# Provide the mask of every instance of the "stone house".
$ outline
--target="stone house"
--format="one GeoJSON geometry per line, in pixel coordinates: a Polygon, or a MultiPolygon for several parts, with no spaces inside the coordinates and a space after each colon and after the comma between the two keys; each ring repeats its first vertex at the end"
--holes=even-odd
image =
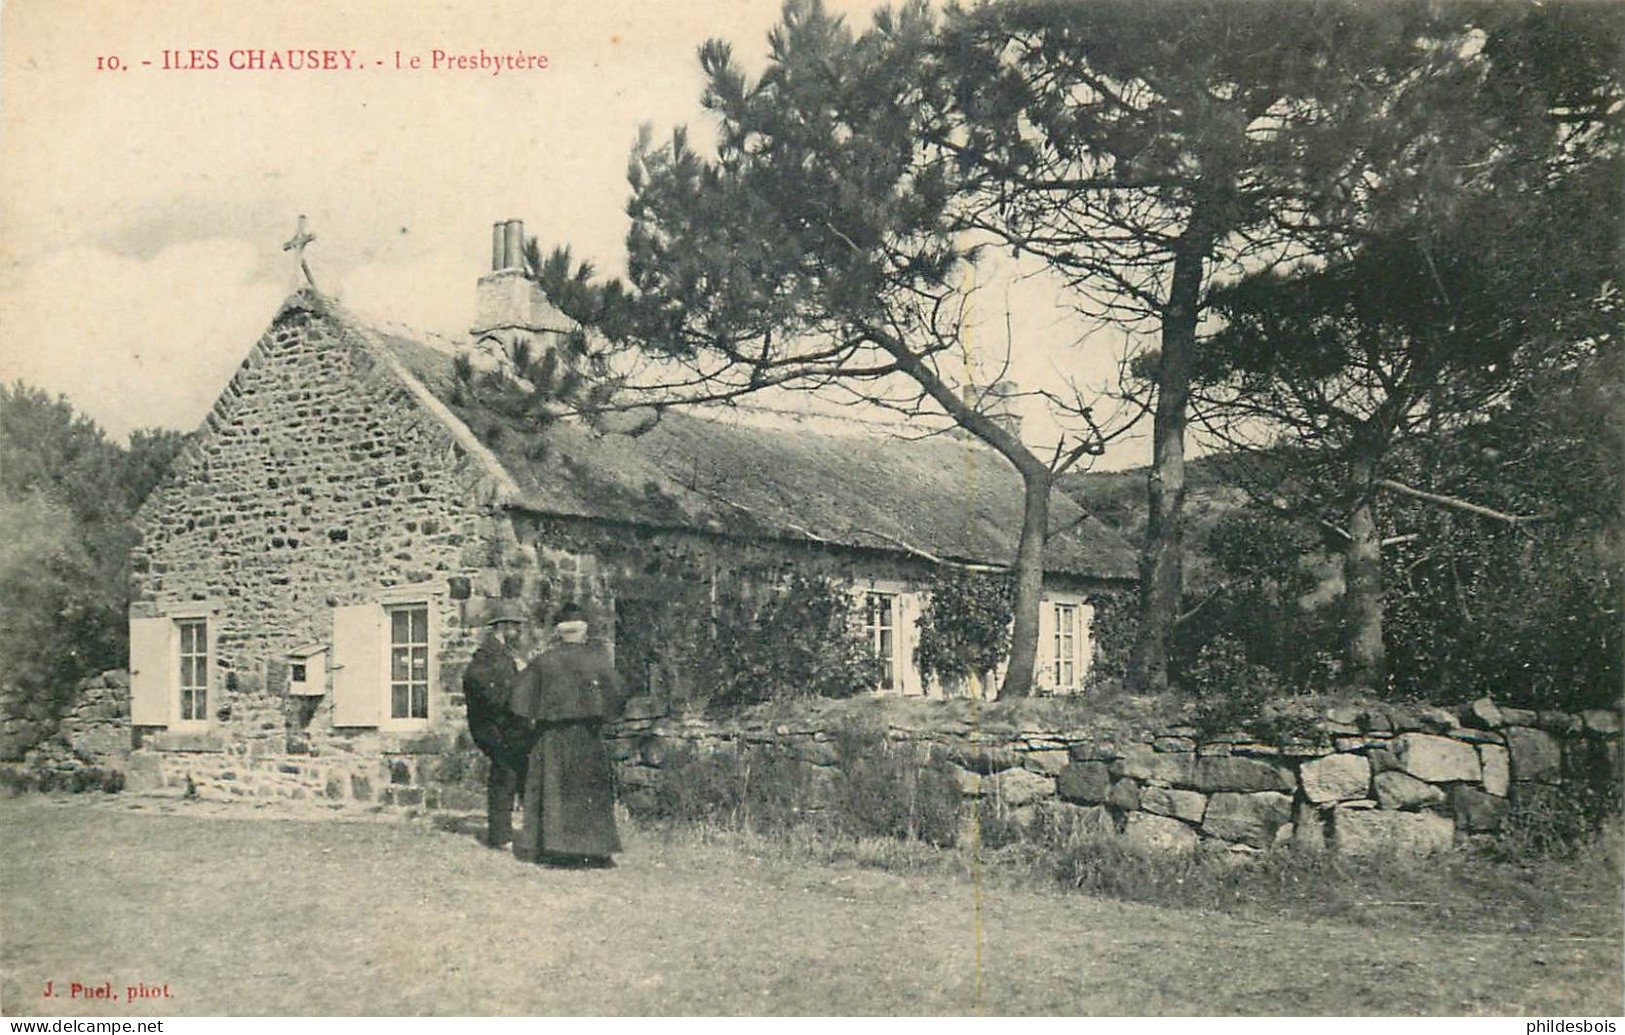
{"type": "MultiPolygon", "coordinates": [[[[130,612],[132,776],[228,791],[250,771],[272,775],[281,793],[376,800],[384,789],[408,787],[462,744],[461,670],[493,608],[521,609],[542,622],[563,599],[581,601],[619,648],[621,669],[642,689],[660,646],[627,586],[680,556],[685,576],[729,566],[822,573],[851,588],[884,673],[876,693],[937,697],[957,690],[922,680],[913,660],[914,632],[927,585],[942,563],[1000,566],[1013,560],[1020,521],[1020,481],[999,456],[959,437],[909,441],[858,427],[831,430],[786,418],[754,422],[672,411],[651,426],[609,431],[569,420],[524,428],[465,398],[453,348],[366,323],[310,289],[288,297],[137,519],[130,612]]],[[[1076,692],[1124,646],[1119,620],[1134,589],[1135,557],[1123,540],[1058,494],[1052,508],[1039,680],[1048,693],[1076,692]]],[[[573,329],[522,268],[518,224],[497,224],[491,271],[478,282],[475,339],[526,337],[546,349],[573,329]]]]}

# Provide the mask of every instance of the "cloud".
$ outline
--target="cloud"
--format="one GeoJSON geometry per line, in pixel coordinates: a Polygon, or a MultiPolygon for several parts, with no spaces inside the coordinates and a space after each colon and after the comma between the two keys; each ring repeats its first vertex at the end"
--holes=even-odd
{"type": "Polygon", "coordinates": [[[257,276],[261,258],[253,246],[238,240],[216,238],[171,244],[147,259],[116,255],[97,248],[81,247],[58,251],[29,266],[0,293],[0,380],[21,380],[64,395],[118,439],[137,427],[163,426],[194,429],[272,315],[288,288],[257,276]]]}

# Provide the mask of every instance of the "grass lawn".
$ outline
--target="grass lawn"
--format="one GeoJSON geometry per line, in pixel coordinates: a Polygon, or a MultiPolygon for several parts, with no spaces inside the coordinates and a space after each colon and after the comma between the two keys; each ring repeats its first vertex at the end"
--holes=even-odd
{"type": "Polygon", "coordinates": [[[541,870],[479,845],[471,833],[385,819],[281,818],[265,811],[157,799],[29,796],[0,801],[0,1007],[7,1015],[645,1014],[1403,1014],[1618,1015],[1623,1004],[1619,902],[1574,903],[1574,914],[1508,931],[1392,918],[1376,923],[1165,908],[931,870],[902,873],[800,860],[794,853],[753,853],[741,845],[623,832],[628,849],[616,871],[541,870]],[[117,1002],[41,998],[47,982],[113,986],[117,1002]],[[126,990],[136,983],[168,987],[173,998],[124,1003],[126,990]]]}

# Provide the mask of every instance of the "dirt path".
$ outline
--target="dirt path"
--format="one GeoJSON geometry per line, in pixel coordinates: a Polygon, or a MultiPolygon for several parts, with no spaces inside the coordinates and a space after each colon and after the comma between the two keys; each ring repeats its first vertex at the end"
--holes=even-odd
{"type": "Polygon", "coordinates": [[[7,1014],[967,1014],[1451,1014],[1576,1015],[1620,1012],[1620,940],[1471,934],[1282,921],[1276,924],[1031,890],[984,890],[968,880],[752,858],[731,847],[668,844],[627,830],[628,852],[613,872],[565,872],[529,867],[462,834],[398,821],[287,819],[247,810],[169,802],[32,798],[0,802],[0,901],[4,918],[0,1004],[7,1014]],[[114,985],[117,1003],[40,998],[46,982],[114,985]],[[125,1004],[126,991],[136,983],[168,987],[173,998],[125,1004]]]}

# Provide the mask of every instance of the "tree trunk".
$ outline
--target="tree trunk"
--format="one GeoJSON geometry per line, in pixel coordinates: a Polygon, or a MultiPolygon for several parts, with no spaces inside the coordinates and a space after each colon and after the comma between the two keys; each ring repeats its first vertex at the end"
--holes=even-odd
{"type": "Polygon", "coordinates": [[[1157,399],[1153,427],[1153,462],[1148,477],[1148,526],[1140,563],[1139,626],[1130,661],[1130,682],[1135,688],[1153,693],[1168,688],[1169,638],[1180,610],[1183,554],[1183,506],[1185,495],[1184,440],[1194,358],[1197,309],[1207,245],[1198,242],[1182,247],[1176,256],[1169,298],[1163,313],[1161,347],[1157,375],[1157,399]]]}
{"type": "Polygon", "coordinates": [[[1020,465],[1024,491],[1023,522],[1015,567],[1015,587],[1011,641],[1008,665],[1005,678],[998,695],[1000,699],[1030,696],[1035,670],[1043,576],[1044,555],[1052,477],[1048,469],[1036,463],[1020,465]]]}
{"type": "Polygon", "coordinates": [[[1383,636],[1383,603],[1381,542],[1375,518],[1374,464],[1368,457],[1357,457],[1352,465],[1353,500],[1348,529],[1350,538],[1345,554],[1345,617],[1344,621],[1346,678],[1351,686],[1369,692],[1381,693],[1386,687],[1383,636]]]}

